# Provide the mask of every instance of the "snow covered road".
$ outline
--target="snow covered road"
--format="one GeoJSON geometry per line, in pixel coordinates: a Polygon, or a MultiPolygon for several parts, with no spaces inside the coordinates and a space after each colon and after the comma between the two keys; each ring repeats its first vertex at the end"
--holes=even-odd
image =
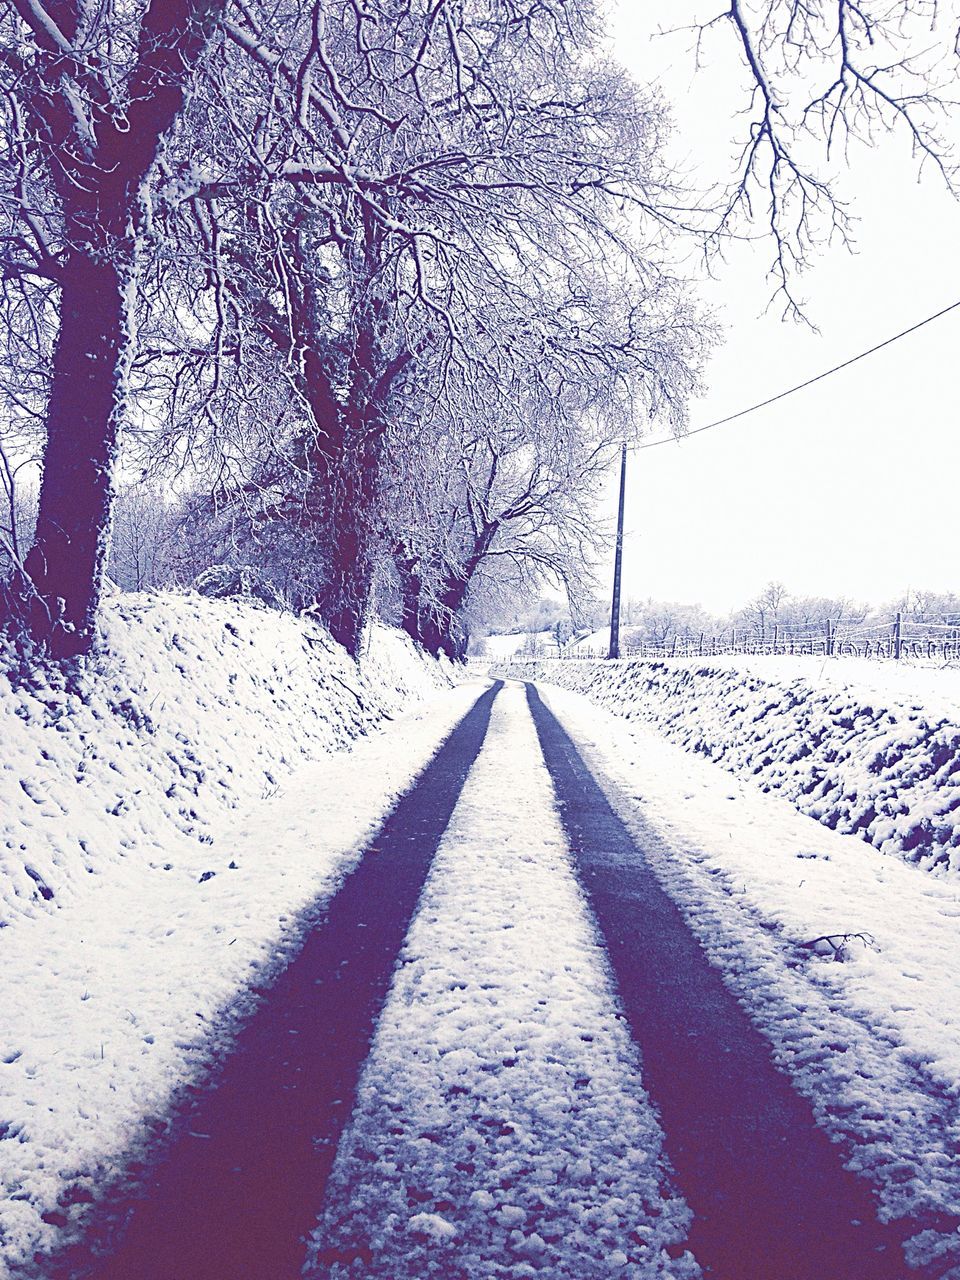
{"type": "MultiPolygon", "coordinates": [[[[557,1280],[697,1280],[958,1280],[960,1212],[960,1016],[951,997],[960,955],[957,890],[835,833],[649,733],[636,733],[575,694],[543,689],[547,708],[518,684],[507,684],[493,699],[489,725],[450,774],[446,815],[429,833],[403,835],[422,869],[412,891],[362,889],[352,928],[391,928],[372,1042],[319,1002],[313,1014],[307,1057],[350,1058],[352,1073],[311,1085],[305,1108],[338,1107],[344,1128],[331,1172],[312,1170],[296,1192],[310,1227],[307,1280],[519,1280],[538,1275],[557,1280]],[[805,944],[843,932],[863,934],[840,946],[805,944]]],[[[202,1248],[190,1263],[103,1273],[161,1280],[227,1280],[222,1261],[207,1266],[202,1248]]],[[[282,1260],[230,1264],[229,1279],[294,1280],[305,1251],[289,1239],[282,1260]]],[[[234,1220],[263,1218],[265,1204],[227,1198],[234,1220]]],[[[200,1242],[212,1236],[199,1191],[189,1218],[200,1242]]],[[[358,866],[377,881],[382,838],[376,835],[358,866]]],[[[268,1158],[282,1169],[288,1119],[279,1119],[268,1158]]],[[[310,1135],[330,1148],[341,1131],[311,1121],[310,1135]]],[[[180,1232],[175,1196],[159,1236],[180,1232]]],[[[261,1083],[249,1073],[238,1096],[255,1100],[261,1083]]],[[[211,1230],[242,1233],[226,1213],[211,1230]]],[[[350,877],[323,914],[332,922],[350,877]]],[[[419,783],[400,804],[417,810],[419,783]]],[[[449,696],[452,709],[468,704],[463,690],[449,696]]]]}
{"type": "Polygon", "coordinates": [[[669,742],[656,732],[632,726],[574,693],[545,684],[540,692],[567,731],[714,966],[773,1048],[775,1060],[812,1104],[820,1126],[841,1144],[844,1160],[874,1184],[883,1217],[903,1222],[911,1275],[960,1278],[960,1007],[955,992],[960,960],[960,885],[883,856],[864,840],[830,831],[792,806],[669,742]]]}
{"type": "Polygon", "coordinates": [[[637,842],[609,804],[574,743],[531,686],[527,694],[577,866],[613,966],[622,1003],[641,1055],[644,1077],[659,1110],[666,1137],[666,1149],[694,1215],[688,1242],[707,1276],[755,1280],[858,1276],[858,1280],[898,1280],[903,1270],[897,1230],[878,1224],[870,1188],[842,1167],[826,1135],[817,1128],[811,1109],[773,1064],[769,1044],[734,999],[645,857],[646,840],[637,842]]]}
{"type": "Polygon", "coordinates": [[[361,1087],[357,1111],[335,1167],[324,1218],[315,1234],[313,1277],[371,1276],[381,1280],[487,1280],[545,1275],[560,1278],[695,1276],[699,1272],[681,1244],[688,1214],[664,1184],[659,1124],[641,1086],[639,1061],[617,1003],[608,966],[577,883],[522,688],[514,685],[499,694],[486,740],[444,837],[398,967],[361,1087]]]}
{"type": "MultiPolygon", "coordinates": [[[[432,858],[485,734],[496,689],[484,691],[439,749],[330,899],[322,896],[302,920],[304,943],[269,987],[253,1015],[244,1024],[212,1083],[178,1119],[172,1143],[132,1196],[122,1197],[104,1217],[102,1234],[108,1239],[119,1230],[123,1240],[104,1262],[93,1261],[88,1273],[98,1280],[275,1280],[299,1273],[306,1234],[355,1095],[356,1082],[395,962],[432,858]]],[[[61,1269],[76,1273],[75,1262],[61,1269]]]]}
{"type": "MultiPolygon", "coordinates": [[[[497,699],[487,740],[453,815],[407,941],[360,1088],[360,1103],[340,1152],[313,1245],[309,1276],[334,1280],[348,1277],[556,1277],[701,1275],[734,1280],[853,1280],[906,1275],[898,1243],[933,1219],[886,1229],[875,1221],[873,1186],[843,1171],[840,1153],[814,1125],[812,1110],[773,1067],[770,1043],[747,1022],[670,901],[656,907],[649,884],[638,894],[636,873],[650,877],[642,854],[626,834],[615,848],[596,808],[586,807],[587,828],[575,840],[568,822],[592,781],[563,779],[547,742],[548,774],[521,685],[508,685],[497,699]],[[601,907],[593,877],[604,876],[604,859],[615,871],[609,894],[627,921],[626,963],[616,962],[620,995],[590,902],[577,881],[586,875],[604,934],[610,940],[610,909],[601,907]],[[692,1222],[677,1187],[688,1192],[699,1216],[692,1222]],[[577,851],[579,867],[571,859],[564,827],[577,851]],[[685,1235],[698,1246],[696,1259],[684,1248],[685,1235]],[[676,1176],[663,1156],[675,1151],[676,1176]]],[[[767,1033],[768,1006],[756,1022],[767,1033]]]]}
{"type": "Polygon", "coordinates": [[[0,931],[0,1192],[0,1275],[48,1276],[45,1254],[76,1233],[96,1201],[169,1130],[169,1112],[179,1093],[201,1081],[211,1062],[225,1057],[251,1002],[242,995],[286,966],[302,942],[304,910],[331,897],[391,810],[472,705],[483,686],[464,685],[401,717],[384,731],[360,739],[350,751],[332,752],[292,773],[275,795],[260,799],[253,810],[230,815],[210,844],[200,845],[200,864],[190,843],[167,838],[164,857],[131,857],[90,880],[91,889],[46,915],[23,919],[0,931]]]}

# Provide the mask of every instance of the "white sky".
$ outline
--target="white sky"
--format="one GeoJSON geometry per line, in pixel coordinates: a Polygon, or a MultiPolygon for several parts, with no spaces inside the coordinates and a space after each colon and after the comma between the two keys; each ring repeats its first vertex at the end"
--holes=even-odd
{"type": "MultiPolygon", "coordinates": [[[[742,602],[775,577],[796,594],[840,595],[881,602],[912,588],[960,590],[957,548],[956,353],[960,339],[960,310],[808,391],[700,437],[630,455],[623,587],[627,596],[698,602],[718,612],[742,602]]],[[[707,369],[708,395],[691,406],[691,428],[725,416],[814,375],[960,299],[956,249],[960,241],[960,206],[931,178],[919,184],[903,146],[887,141],[859,159],[847,187],[860,220],[857,257],[839,248],[824,252],[801,284],[819,335],[779,318],[779,310],[761,316],[771,293],[765,277],[771,246],[762,243],[739,250],[702,293],[727,326],[727,340],[707,369]]],[[[616,56],[642,80],[660,78],[673,102],[681,163],[718,165],[730,149],[717,143],[734,136],[730,87],[740,80],[733,43],[727,34],[714,40],[714,66],[695,79],[685,36],[649,40],[659,21],[682,22],[692,0],[619,0],[614,28],[616,56]]]]}

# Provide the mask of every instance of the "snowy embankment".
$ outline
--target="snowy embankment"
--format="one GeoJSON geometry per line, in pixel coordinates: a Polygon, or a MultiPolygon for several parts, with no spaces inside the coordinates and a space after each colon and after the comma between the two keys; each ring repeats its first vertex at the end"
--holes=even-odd
{"type": "Polygon", "coordinates": [[[476,689],[452,689],[441,671],[394,633],[375,631],[359,668],[314,624],[238,602],[186,597],[129,597],[111,604],[107,618],[108,654],[69,681],[57,676],[14,686],[0,667],[0,961],[4,974],[0,1015],[0,1275],[70,1232],[113,1174],[152,1137],[160,1134],[177,1087],[200,1076],[230,1033],[230,1003],[298,942],[298,911],[334,887],[385,816],[476,696],[476,689]]]}
{"type": "Polygon", "coordinates": [[[683,747],[790,799],[800,810],[835,830],[858,834],[881,850],[926,868],[960,870],[960,671],[842,659],[733,656],[655,661],[559,660],[497,664],[494,672],[515,678],[548,682],[579,693],[629,721],[655,728],[683,747]]]}

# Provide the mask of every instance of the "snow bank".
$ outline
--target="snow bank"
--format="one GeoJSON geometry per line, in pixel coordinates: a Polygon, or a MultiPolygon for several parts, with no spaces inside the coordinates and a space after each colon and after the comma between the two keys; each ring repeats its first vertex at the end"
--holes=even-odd
{"type": "Polygon", "coordinates": [[[192,862],[199,875],[206,867],[204,848],[224,813],[270,792],[302,760],[345,745],[413,700],[438,687],[439,668],[419,656],[398,633],[376,628],[360,668],[315,624],[234,599],[213,601],[193,596],[133,595],[108,603],[105,626],[108,651],[73,679],[45,671],[32,684],[11,686],[12,653],[0,651],[0,927],[23,915],[45,914],[89,887],[89,878],[105,875],[124,857],[164,863],[168,842],[186,835],[193,846],[192,862]]]}
{"type": "Polygon", "coordinates": [[[668,662],[567,660],[518,663],[496,669],[518,679],[545,681],[582,694],[625,719],[652,726],[690,751],[700,753],[735,774],[754,778],[765,790],[783,793],[804,813],[841,832],[858,834],[881,850],[926,868],[960,870],[960,674],[954,671],[810,657],[731,658],[676,659],[668,662]]]}
{"type": "Polygon", "coordinates": [[[253,983],[264,984],[280,959],[297,948],[303,927],[297,913],[335,888],[385,816],[476,697],[476,688],[457,688],[397,635],[378,630],[359,669],[314,625],[239,602],[177,597],[126,598],[109,606],[109,652],[72,682],[53,678],[19,689],[0,676],[0,822],[4,840],[0,896],[0,963],[5,974],[0,1000],[0,1275],[44,1275],[30,1261],[76,1230],[89,1206],[167,1124],[166,1115],[179,1087],[200,1077],[228,1042],[242,1009],[235,998],[253,983]]]}

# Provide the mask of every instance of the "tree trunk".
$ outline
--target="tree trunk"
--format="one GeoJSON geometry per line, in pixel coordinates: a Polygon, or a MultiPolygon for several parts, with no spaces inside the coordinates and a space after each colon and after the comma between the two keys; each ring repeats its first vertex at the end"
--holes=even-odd
{"type": "Polygon", "coordinates": [[[401,543],[393,547],[393,558],[398,578],[401,602],[401,628],[425,651],[435,657],[445,653],[452,657],[455,649],[452,636],[452,618],[438,599],[429,594],[419,570],[420,560],[401,543]]]}
{"type": "Polygon", "coordinates": [[[462,653],[464,646],[456,627],[456,617],[452,614],[441,614],[432,609],[429,614],[421,620],[421,643],[426,652],[435,657],[446,656],[452,660],[458,660],[462,653]]]}
{"type": "Polygon", "coordinates": [[[423,640],[421,632],[421,615],[423,591],[423,582],[418,571],[419,559],[410,553],[404,545],[398,543],[393,550],[393,558],[399,585],[401,608],[400,626],[417,644],[423,646],[423,640]]]}
{"type": "Polygon", "coordinates": [[[75,656],[91,649],[108,543],[113,471],[132,351],[131,315],[137,239],[143,219],[142,187],[158,155],[163,138],[182,110],[187,79],[202,55],[227,0],[150,0],[141,16],[136,61],[125,84],[126,110],[112,110],[113,85],[109,78],[97,83],[94,57],[83,62],[90,89],[63,78],[61,39],[76,39],[82,5],[63,6],[56,16],[65,26],[54,39],[41,6],[23,5],[19,10],[37,49],[37,82],[26,86],[24,101],[27,114],[49,150],[49,177],[60,198],[67,252],[57,275],[61,286],[60,324],[54,355],[36,539],[25,561],[26,581],[21,584],[30,630],[57,657],[75,656]],[[89,117],[87,129],[77,128],[77,119],[89,117]]]}
{"type": "Polygon", "coordinates": [[[304,350],[305,389],[314,421],[315,439],[308,451],[309,482],[306,505],[308,519],[319,541],[327,573],[316,607],[332,638],[356,658],[359,654],[371,599],[376,548],[379,536],[377,513],[384,434],[386,429],[385,406],[396,372],[406,362],[384,360],[375,336],[381,304],[372,304],[372,311],[359,317],[349,364],[349,395],[343,404],[334,392],[331,376],[319,354],[321,336],[315,330],[318,309],[307,301],[298,311],[299,337],[304,350]]]}
{"type": "Polygon", "coordinates": [[[328,460],[332,471],[328,491],[331,501],[324,520],[328,530],[329,577],[321,604],[322,615],[333,639],[355,657],[359,654],[369,607],[373,581],[373,551],[374,535],[372,516],[375,508],[378,473],[379,450],[373,442],[351,447],[347,442],[338,456],[328,460]]]}
{"type": "Polygon", "coordinates": [[[107,547],[113,471],[129,361],[129,331],[124,266],[112,260],[97,260],[76,250],[63,267],[60,329],[54,354],[52,387],[47,416],[47,437],[35,540],[26,560],[29,624],[33,635],[57,657],[73,656],[89,650],[101,592],[107,547]]]}
{"type": "Polygon", "coordinates": [[[491,523],[477,535],[473,552],[461,569],[449,575],[435,599],[425,600],[420,594],[417,612],[417,639],[424,649],[435,657],[445,655],[453,661],[463,661],[466,655],[467,635],[459,621],[473,577],[487,552],[499,527],[498,523],[491,523]]]}

